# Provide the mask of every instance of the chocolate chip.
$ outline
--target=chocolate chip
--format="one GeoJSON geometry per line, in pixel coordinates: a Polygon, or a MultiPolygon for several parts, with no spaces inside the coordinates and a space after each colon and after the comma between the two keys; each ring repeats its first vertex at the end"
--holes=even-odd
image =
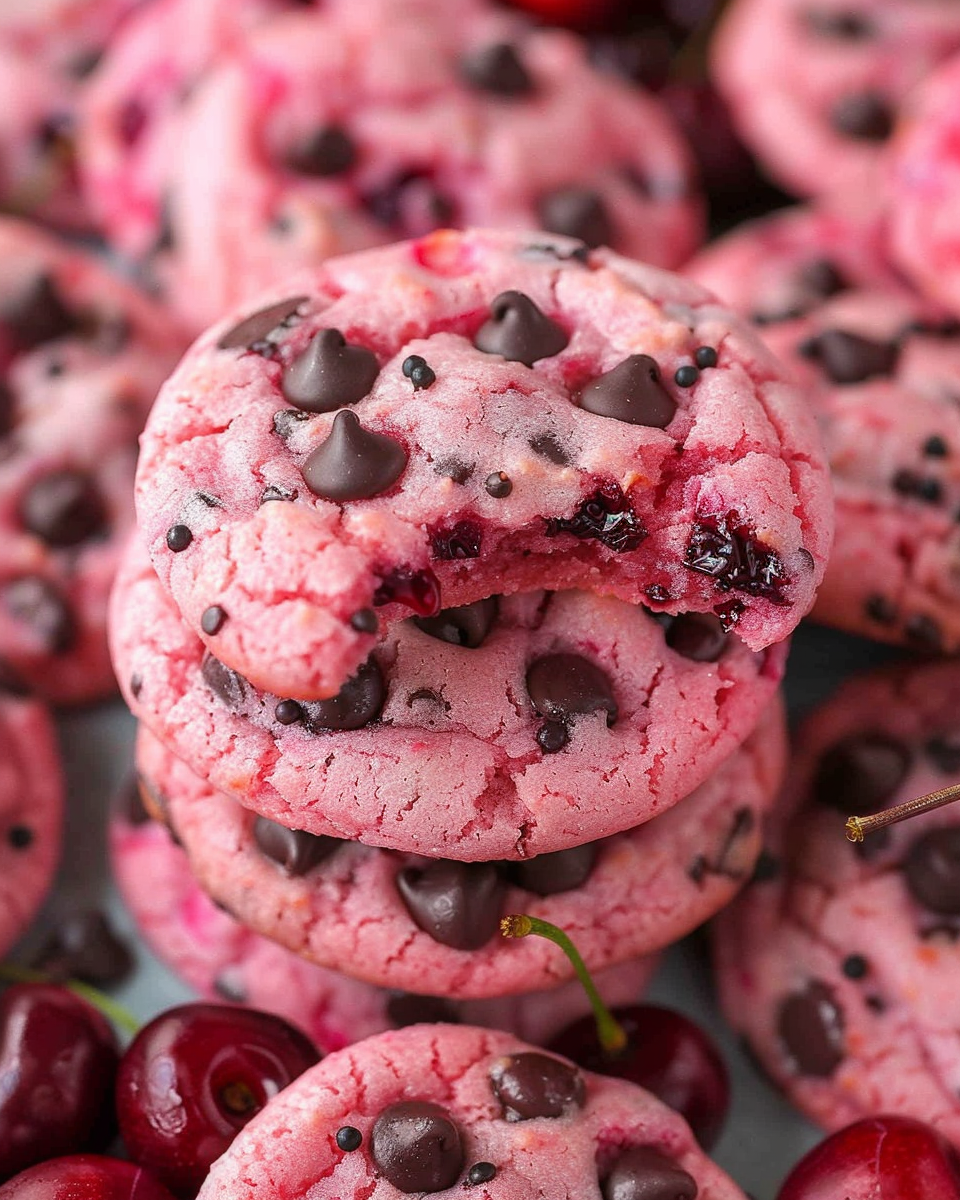
{"type": "Polygon", "coordinates": [[[227,615],[224,609],[218,605],[213,605],[204,610],[201,616],[201,628],[203,632],[209,636],[213,636],[219,633],[227,619],[227,615]]]}
{"type": "Polygon", "coordinates": [[[350,1126],[343,1126],[336,1132],[335,1139],[337,1145],[340,1150],[348,1153],[358,1150],[363,1141],[362,1133],[354,1127],[350,1126]]]}
{"type": "Polygon", "coordinates": [[[699,369],[693,365],[683,365],[675,371],[674,380],[677,386],[684,388],[691,388],[698,382],[700,375],[699,369]]]}
{"type": "Polygon", "coordinates": [[[701,346],[695,351],[694,358],[697,367],[702,370],[714,368],[718,365],[719,357],[717,350],[715,348],[707,346],[701,346]]]}
{"type": "Polygon", "coordinates": [[[630,356],[610,371],[598,377],[584,387],[577,398],[577,403],[585,411],[627,423],[663,429],[675,415],[677,405],[662,386],[659,368],[655,360],[648,355],[638,354],[630,356]]]}
{"type": "Polygon", "coordinates": [[[506,872],[511,884],[541,896],[555,895],[578,888],[588,880],[594,868],[599,850],[595,843],[587,843],[570,849],[543,854],[527,860],[507,864],[506,872]]]}
{"type": "Polygon", "coordinates": [[[5,325],[16,351],[26,352],[48,342],[80,332],[81,324],[61,298],[54,280],[46,274],[41,274],[30,281],[24,290],[0,307],[0,324],[5,325]]]}
{"type": "Polygon", "coordinates": [[[885,98],[879,94],[866,92],[843,97],[834,104],[829,115],[830,124],[836,132],[859,141],[876,142],[886,141],[893,129],[894,116],[885,98]]]}
{"type": "Polygon", "coordinates": [[[203,658],[201,666],[201,675],[205,683],[223,703],[232,708],[237,709],[243,705],[246,695],[247,682],[241,675],[207,652],[203,658]]]}
{"type": "Polygon", "coordinates": [[[563,721],[574,715],[602,711],[607,714],[607,725],[614,725],[618,715],[618,707],[608,675],[593,662],[579,655],[561,652],[536,658],[527,668],[526,685],[532,702],[537,712],[544,716],[563,721]]]}
{"type": "Polygon", "coordinates": [[[340,331],[332,328],[323,328],[314,335],[305,351],[292,361],[284,373],[281,386],[285,398],[299,410],[314,413],[326,413],[358,402],[369,394],[379,374],[379,364],[375,354],[361,345],[348,343],[340,331]]]}
{"type": "Polygon", "coordinates": [[[7,842],[10,847],[15,850],[20,851],[28,849],[34,844],[35,838],[35,834],[33,830],[27,826],[21,824],[17,824],[10,827],[7,832],[7,842]]]}
{"type": "Polygon", "coordinates": [[[911,767],[911,753],[905,745],[883,734],[867,732],[848,736],[831,746],[821,757],[812,784],[813,797],[819,802],[848,814],[865,815],[885,807],[895,798],[911,767]]]}
{"type": "Polygon", "coordinates": [[[569,464],[571,460],[569,454],[555,433],[547,431],[530,439],[528,443],[531,449],[538,455],[557,465],[564,466],[569,464]]]}
{"type": "Polygon", "coordinates": [[[108,515],[103,499],[90,477],[80,470],[64,469],[38,477],[20,498],[19,517],[25,528],[49,545],[58,548],[74,546],[105,533],[107,529],[108,515]]]}
{"type": "Polygon", "coordinates": [[[867,597],[864,606],[867,616],[879,624],[888,625],[895,623],[897,616],[897,608],[889,598],[880,594],[874,593],[867,597]]]}
{"type": "Polygon", "coordinates": [[[263,855],[279,866],[284,874],[290,877],[299,877],[305,875],[336,852],[343,843],[336,837],[313,835],[303,830],[292,830],[260,815],[253,825],[253,836],[258,848],[263,855]]]}
{"type": "Polygon", "coordinates": [[[578,239],[591,249],[609,245],[614,241],[615,230],[606,206],[598,193],[586,187],[569,186],[555,190],[541,197],[538,203],[539,224],[549,232],[578,239]]]}
{"type": "Polygon", "coordinates": [[[437,860],[424,868],[407,868],[398,873],[396,881],[398,891],[415,924],[437,942],[461,950],[476,950],[487,944],[498,932],[505,886],[495,865],[490,863],[468,863],[437,860]]]}
{"type": "Polygon", "coordinates": [[[407,464],[407,453],[403,446],[393,438],[366,428],[352,411],[342,409],[335,417],[330,434],[308,457],[302,467],[303,477],[312,493],[324,499],[340,502],[372,498],[388,490],[402,474],[407,464]]]}
{"type": "Polygon", "coordinates": [[[375,634],[379,628],[379,618],[372,608],[363,608],[353,613],[349,621],[351,628],[360,633],[375,634]]]}
{"type": "Polygon", "coordinates": [[[468,605],[458,606],[443,610],[434,617],[415,617],[412,622],[423,632],[429,636],[450,644],[472,649],[477,648],[483,644],[498,615],[499,602],[497,597],[488,597],[468,605]]]}
{"type": "Polygon", "coordinates": [[[671,621],[666,630],[665,639],[668,646],[683,657],[698,662],[715,662],[722,656],[727,644],[727,636],[718,617],[711,613],[699,613],[692,612],[679,615],[671,621]]]}
{"type": "Polygon", "coordinates": [[[497,1169],[493,1163],[485,1162],[479,1162],[472,1166],[467,1173],[467,1184],[470,1186],[477,1186],[491,1181],[496,1177],[497,1169]]]}
{"type": "Polygon", "coordinates": [[[924,750],[927,756],[941,773],[952,775],[960,774],[960,737],[950,734],[933,738],[926,743],[924,750]]]}
{"type": "Polygon", "coordinates": [[[187,549],[192,542],[193,535],[190,529],[186,525],[178,524],[170,527],[167,532],[166,537],[166,543],[171,552],[179,553],[187,549]]]}
{"type": "Polygon", "coordinates": [[[907,887],[913,897],[919,904],[932,911],[945,914],[960,914],[960,828],[943,828],[930,831],[917,839],[910,848],[902,867],[907,887]]]}
{"type": "Polygon", "coordinates": [[[406,378],[410,379],[415,391],[428,389],[436,380],[436,374],[421,355],[411,355],[406,358],[402,365],[402,372],[406,378]]]}
{"type": "Polygon", "coordinates": [[[286,157],[286,165],[292,170],[305,175],[324,178],[341,174],[347,171],[356,163],[357,149],[353,140],[343,127],[336,125],[327,125],[313,132],[286,157]]]}
{"type": "Polygon", "coordinates": [[[254,313],[223,334],[216,345],[220,349],[241,349],[248,350],[266,341],[271,333],[286,325],[309,298],[301,295],[277,303],[254,313]]]}
{"type": "Polygon", "coordinates": [[[75,643],[77,635],[76,623],[67,603],[54,586],[39,576],[23,576],[3,585],[2,596],[4,605],[13,618],[25,624],[45,649],[52,654],[66,653],[75,643]]]}
{"type": "Polygon", "coordinates": [[[446,561],[477,558],[480,554],[482,535],[479,525],[469,520],[460,520],[451,527],[443,527],[431,531],[431,549],[435,558],[446,561]]]}
{"type": "Polygon", "coordinates": [[[842,11],[810,9],[802,15],[809,29],[820,36],[842,40],[857,41],[868,40],[876,36],[877,31],[875,25],[862,13],[854,11],[842,11]]]}
{"type": "Polygon", "coordinates": [[[822,981],[812,980],[805,989],[788,996],[780,1005],[777,1020],[778,1035],[794,1069],[801,1075],[823,1078],[831,1076],[843,1060],[845,1052],[843,1013],[835,1000],[833,990],[822,981]]]}
{"type": "Polygon", "coordinates": [[[695,1179],[671,1159],[652,1146],[632,1147],[620,1154],[602,1185],[601,1192],[603,1200],[695,1200],[699,1190],[695,1179]]]}
{"type": "Polygon", "coordinates": [[[570,732],[565,722],[548,720],[542,724],[535,735],[537,743],[543,753],[557,753],[569,743],[570,737],[570,732]]]}
{"type": "Polygon", "coordinates": [[[948,445],[943,437],[935,434],[927,438],[923,444],[922,451],[926,457],[937,458],[941,458],[948,457],[949,453],[948,445]]]}
{"type": "Polygon", "coordinates": [[[387,1003],[387,1015],[392,1025],[397,1028],[404,1028],[414,1024],[433,1023],[460,1024],[460,1016],[454,1005],[449,1001],[439,997],[420,995],[404,992],[395,992],[389,995],[387,1003]]]}
{"type": "Polygon", "coordinates": [[[510,495],[513,489],[513,484],[509,477],[502,471],[498,471],[490,474],[486,479],[484,485],[485,489],[490,496],[497,499],[504,498],[510,495]]]}
{"type": "Polygon", "coordinates": [[[297,499],[299,493],[296,488],[289,488],[282,485],[269,485],[264,490],[260,498],[260,504],[271,502],[289,502],[297,499]]]}
{"type": "Polygon", "coordinates": [[[938,504],[943,501],[943,486],[937,478],[923,476],[908,468],[900,468],[895,473],[891,481],[892,488],[900,495],[915,498],[925,503],[938,504]]]}
{"type": "Polygon", "coordinates": [[[766,849],[762,849],[756,861],[751,882],[756,883],[770,882],[780,877],[782,868],[779,860],[766,849]]]}
{"type": "Polygon", "coordinates": [[[290,699],[285,699],[278,702],[274,710],[274,716],[277,722],[283,725],[293,725],[303,720],[303,708],[297,701],[290,699]]]}
{"type": "Polygon", "coordinates": [[[936,619],[924,613],[915,613],[904,622],[904,633],[908,641],[919,649],[926,652],[937,653],[942,651],[944,643],[942,628],[936,619]]]}
{"type": "Polygon", "coordinates": [[[334,697],[322,701],[302,702],[305,725],[311,732],[340,731],[359,729],[369,724],[379,716],[386,698],[386,688],[382,672],[376,661],[372,658],[367,660],[334,697]]]}
{"type": "Polygon", "coordinates": [[[566,1115],[574,1109],[582,1107],[585,1101],[585,1088],[581,1074],[573,1064],[540,1053],[526,1052],[497,1061],[490,1074],[493,1093],[501,1105],[503,1118],[511,1122],[540,1118],[557,1118],[566,1115]]]}
{"type": "Polygon", "coordinates": [[[851,980],[858,981],[866,977],[869,972],[869,966],[868,961],[864,956],[857,954],[847,955],[842,962],[841,967],[843,974],[851,980]]]}
{"type": "Polygon", "coordinates": [[[534,89],[534,83],[515,47],[508,43],[495,43],[470,52],[463,57],[460,64],[460,73],[465,82],[476,89],[497,95],[511,97],[531,94],[534,89]]]}
{"type": "Polygon", "coordinates": [[[76,979],[100,988],[116,986],[131,975],[134,967],[134,958],[127,944],[119,939],[102,912],[94,910],[75,913],[65,916],[53,935],[32,964],[57,983],[76,979]]]}
{"type": "Polygon", "coordinates": [[[565,331],[542,312],[530,298],[522,293],[510,290],[499,294],[490,305],[491,317],[480,327],[473,344],[484,353],[500,355],[509,361],[518,361],[530,367],[538,360],[557,355],[567,346],[569,339],[565,331]]]}
{"type": "Polygon", "coordinates": [[[390,1106],[381,1113],[374,1124],[371,1137],[371,1153],[376,1166],[389,1183],[404,1193],[433,1193],[453,1187],[462,1172],[464,1156],[459,1130],[444,1109],[435,1104],[419,1101],[405,1101],[390,1106]]]}

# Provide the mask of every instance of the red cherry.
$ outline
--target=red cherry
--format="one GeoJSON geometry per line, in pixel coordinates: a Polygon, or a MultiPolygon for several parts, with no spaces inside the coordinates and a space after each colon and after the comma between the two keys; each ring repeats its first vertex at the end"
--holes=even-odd
{"type": "Polygon", "coordinates": [[[521,9],[547,23],[566,26],[576,29],[593,29],[599,27],[627,6],[628,0],[509,0],[511,6],[521,9]]]}
{"type": "Polygon", "coordinates": [[[704,1149],[709,1149],[719,1136],[729,1108],[729,1083],[727,1070],[717,1050],[705,1032],[686,1017],[671,1010],[651,1005],[637,1005],[612,1009],[611,1013],[627,1035],[627,1047],[621,1052],[612,1055],[604,1050],[599,1042],[594,1016],[584,1017],[565,1028],[549,1044],[549,1049],[574,1061],[591,1071],[628,1080],[645,1088],[684,1116],[704,1149]]]}
{"type": "Polygon", "coordinates": [[[142,1029],[122,1057],[117,1079],[116,1102],[121,1133],[132,1159],[148,1169],[176,1194],[194,1195],[213,1161],[225,1152],[237,1134],[270,1099],[321,1058],[317,1050],[305,1035],[277,1016],[253,1010],[198,1003],[168,1010],[142,1029]]]}
{"type": "Polygon", "coordinates": [[[104,1147],[113,1132],[112,1097],[119,1052],[113,1030],[101,1013],[66,988],[44,984],[22,984],[9,987],[0,997],[0,1181],[48,1157],[104,1147]]]}
{"type": "Polygon", "coordinates": [[[827,1138],[807,1154],[793,1169],[778,1194],[778,1200],[837,1200],[841,1197],[880,1197],[884,1200],[960,1200],[960,1157],[932,1127],[913,1119],[899,1116],[879,1116],[857,1122],[827,1138]]]}
{"type": "Polygon", "coordinates": [[[173,1200],[169,1192],[139,1166],[113,1158],[96,1155],[74,1155],[50,1160],[18,1174],[0,1188],[0,1200],[173,1200]]]}

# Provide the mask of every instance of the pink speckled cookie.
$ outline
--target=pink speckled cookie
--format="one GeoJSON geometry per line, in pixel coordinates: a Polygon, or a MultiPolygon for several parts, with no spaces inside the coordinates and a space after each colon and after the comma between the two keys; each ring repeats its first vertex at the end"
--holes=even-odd
{"type": "Polygon", "coordinates": [[[854,678],[809,719],[800,735],[782,807],[771,821],[762,870],[756,880],[716,922],[716,944],[721,996],[729,1021],[742,1032],[771,1076],[807,1114],[831,1130],[877,1111],[902,1113],[930,1122],[960,1147],[960,1044],[957,1037],[960,960],[960,806],[950,806],[868,837],[857,847],[844,840],[844,814],[871,812],[954,783],[960,770],[960,666],[954,661],[854,678]]]}
{"type": "Polygon", "coordinates": [[[723,18],[712,45],[712,76],[731,109],[741,135],[776,180],[796,194],[813,196],[875,188],[883,175],[883,153],[905,96],[939,63],[960,49],[960,10],[954,0],[735,0],[723,18]]]}
{"type": "Polygon", "coordinates": [[[561,850],[641,824],[685,797],[738,747],[773,699],[784,668],[786,645],[751,653],[712,616],[655,619],[641,608],[582,592],[533,593],[488,600],[426,620],[396,623],[355,678],[334,701],[302,704],[262,691],[212,657],[177,616],[139,547],[132,548],[115,592],[111,625],[116,670],[132,710],[196,773],[243,804],[292,828],[455,860],[519,858],[561,850]]]}
{"type": "Polygon", "coordinates": [[[115,687],[106,644],[107,599],[122,548],[134,522],[132,491],[139,433],[157,389],[176,360],[180,345],[160,311],[90,256],[18,222],[0,218],[0,655],[40,694],[58,703],[83,701],[109,694],[115,687]]]}
{"type": "Polygon", "coordinates": [[[242,301],[252,300],[292,272],[336,254],[419,235],[443,225],[529,229],[546,228],[664,266],[677,266],[695,249],[702,231],[701,203],[693,190],[690,160],[682,137],[660,101],[594,69],[584,44],[571,33],[533,28],[513,14],[475,3],[380,2],[376,6],[349,4],[277,17],[223,54],[186,102],[178,126],[178,153],[166,161],[166,249],[153,264],[185,319],[199,331],[242,301]]]}
{"type": "MultiPolygon", "coordinates": [[[[143,808],[138,804],[115,816],[110,828],[113,868],[125,900],[150,946],[175,972],[206,998],[244,1004],[277,1013],[306,1031],[326,1053],[376,1033],[425,1020],[476,1024],[507,1029],[528,1041],[544,1043],[568,1023],[590,1011],[586,994],[578,981],[544,992],[480,1001],[454,1001],[418,994],[380,989],[313,964],[244,927],[205,895],[192,875],[188,859],[161,824],[147,820],[143,808]]],[[[597,984],[608,1005],[636,1003],[657,964],[655,956],[609,968],[596,976],[597,984]]]]}
{"type": "Polygon", "coordinates": [[[810,606],[832,539],[832,500],[814,423],[778,364],[751,330],[694,284],[574,241],[504,232],[445,233],[331,261],[212,329],[197,342],[162,391],[144,438],[138,478],[139,524],[162,584],[214,655],[259,687],[302,700],[334,696],[366,659],[380,631],[412,609],[426,615],[491,595],[543,588],[583,587],[670,612],[715,612],[755,650],[784,639],[810,606]]]}
{"type": "MultiPolygon", "coordinates": [[[[252,813],[203,782],[141,727],[136,764],[152,807],[177,833],[200,885],[243,923],[313,961],[379,985],[461,998],[498,996],[551,987],[574,976],[570,964],[555,946],[539,938],[505,942],[498,933],[501,916],[520,911],[551,921],[571,934],[590,969],[602,969],[656,951],[687,933],[725,905],[751,874],[760,848],[760,823],[780,783],[785,753],[783,715],[776,703],[760,728],[699,790],[664,815],[628,833],[519,863],[454,861],[397,854],[355,843],[293,831],[252,813]]],[[[442,824],[442,795],[431,805],[434,821],[442,824]]]]}
{"type": "Polygon", "coordinates": [[[24,694],[19,680],[5,664],[0,664],[0,957],[21,934],[41,904],[51,884],[60,854],[63,790],[59,755],[53,725],[43,705],[24,694]]]}
{"type": "Polygon", "coordinates": [[[905,290],[882,257],[880,222],[830,210],[799,209],[745,226],[696,258],[687,268],[694,277],[763,325],[763,337],[804,386],[820,425],[833,477],[837,515],[834,547],[813,613],[817,619],[859,634],[928,651],[953,652],[960,648],[960,413],[960,325],[905,290]]]}
{"type": "Polygon", "coordinates": [[[509,1035],[473,1028],[432,1025],[385,1033],[327,1057],[271,1102],[244,1128],[227,1152],[213,1165],[198,1200],[280,1200],[309,1194],[313,1200],[395,1200],[409,1194],[528,1200],[743,1200],[743,1193],[700,1151],[685,1121],[641,1089],[620,1080],[579,1071],[572,1063],[538,1051],[509,1035]],[[336,1135],[347,1144],[361,1143],[354,1150],[341,1150],[336,1135]]]}

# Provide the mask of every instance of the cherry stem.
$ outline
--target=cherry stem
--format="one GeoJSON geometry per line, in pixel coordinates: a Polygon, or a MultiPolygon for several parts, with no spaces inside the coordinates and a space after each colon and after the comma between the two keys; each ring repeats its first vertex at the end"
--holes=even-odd
{"type": "Polygon", "coordinates": [[[121,1029],[132,1036],[140,1030],[140,1023],[127,1009],[97,989],[78,980],[56,981],[44,973],[11,964],[0,964],[0,983],[26,983],[47,984],[64,987],[89,1003],[121,1029]]]}
{"type": "Polygon", "coordinates": [[[847,819],[845,827],[846,838],[850,841],[856,843],[862,842],[866,834],[906,820],[918,814],[939,808],[960,798],[960,784],[955,784],[874,814],[866,816],[852,816],[847,819]]]}
{"type": "Polygon", "coordinates": [[[522,914],[511,914],[501,919],[500,928],[501,935],[508,938],[521,938],[532,934],[546,938],[560,947],[567,956],[588,996],[596,1022],[598,1039],[604,1052],[611,1055],[618,1054],[626,1048],[628,1041],[627,1034],[604,1003],[581,956],[570,938],[562,929],[542,919],[522,914]]]}

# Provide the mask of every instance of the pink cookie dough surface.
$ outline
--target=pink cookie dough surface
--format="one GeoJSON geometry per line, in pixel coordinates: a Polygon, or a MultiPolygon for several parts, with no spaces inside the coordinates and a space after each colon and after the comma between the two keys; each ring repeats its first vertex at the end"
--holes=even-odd
{"type": "MultiPolygon", "coordinates": [[[[571,982],[547,991],[480,1001],[440,999],[426,994],[382,989],[315,965],[246,928],[206,896],[193,876],[187,855],[159,822],[147,820],[143,808],[115,816],[110,831],[113,870],[126,902],[150,948],[180,977],[206,999],[245,1004],[280,1015],[300,1027],[327,1053],[385,1030],[424,1021],[446,1021],[507,1029],[527,1041],[545,1043],[571,1021],[589,1013],[589,1003],[580,982],[571,982]]],[[[635,1004],[657,965],[655,955],[599,971],[595,981],[607,1005],[635,1004]]]]}
{"type": "Polygon", "coordinates": [[[729,106],[740,135],[778,183],[802,197],[876,188],[884,176],[883,156],[905,97],[941,62],[960,50],[960,11],[953,0],[734,0],[724,15],[711,45],[712,78],[729,106]]]}
{"type": "Polygon", "coordinates": [[[955,661],[875,673],[851,680],[809,718],[800,733],[781,806],[770,820],[762,871],[737,901],[716,920],[715,945],[721,1002],[728,1019],[747,1040],[768,1073],[798,1107],[823,1126],[832,1130],[879,1111],[899,1113],[928,1122],[960,1147],[960,1044],[957,1039],[960,917],[960,809],[955,804],[870,835],[856,847],[844,838],[845,815],[873,812],[955,783],[960,768],[960,669],[955,661]]]}
{"type": "Polygon", "coordinates": [[[518,911],[547,920],[569,932],[591,970],[609,967],[658,950],[681,937],[718,911],[749,879],[760,850],[761,820],[780,782],[784,755],[783,715],[775,705],[767,722],[698,791],[661,817],[625,834],[525,866],[526,876],[504,863],[468,864],[433,860],[277,829],[211,788],[141,728],[136,762],[151,806],[166,819],[187,853],[198,882],[239,921],[310,960],[379,985],[455,997],[491,997],[552,987],[574,977],[570,964],[552,943],[535,937],[505,941],[499,933],[499,918],[518,911]],[[435,888],[435,906],[424,906],[425,888],[435,888]]]}
{"type": "Polygon", "coordinates": [[[835,543],[812,615],[847,631],[925,651],[953,653],[960,648],[960,418],[955,398],[960,388],[960,326],[933,305],[916,297],[900,282],[882,254],[881,220],[823,208],[794,210],[742,227],[694,259],[687,268],[693,277],[760,324],[765,342],[791,369],[818,420],[832,474],[836,505],[835,543]]]}
{"type": "Polygon", "coordinates": [[[454,1148],[442,1158],[456,1182],[431,1192],[441,1198],[464,1196],[465,1178],[473,1163],[491,1163],[497,1171],[492,1181],[471,1186],[467,1194],[480,1200],[508,1197],[524,1200],[610,1200],[602,1186],[617,1168],[632,1177],[633,1188],[661,1186],[647,1195],[695,1197],[699,1200],[744,1200],[742,1191],[701,1152],[684,1120],[645,1091],[623,1081],[579,1071],[573,1065],[540,1052],[511,1035],[473,1028],[433,1025],[385,1033],[327,1057],[274,1099],[247,1125],[213,1167],[199,1194],[199,1200],[289,1200],[308,1196],[313,1200],[396,1200],[409,1193],[421,1173],[411,1166],[402,1191],[372,1156],[380,1135],[386,1142],[394,1104],[428,1104],[427,1120],[441,1120],[452,1145],[459,1143],[462,1171],[454,1148]],[[526,1111],[555,1113],[509,1120],[496,1090],[522,1099],[526,1111]],[[334,1136],[344,1125],[359,1130],[363,1139],[359,1149],[347,1154],[339,1149],[334,1136]],[[664,1174],[675,1190],[662,1191],[664,1174]]]}
{"type": "Polygon", "coordinates": [[[115,591],[111,625],[116,671],[133,712],[204,779],[240,803],[286,826],[405,851],[460,860],[522,858],[567,848],[641,824],[667,811],[713,773],[752,731],[774,699],[786,657],[786,644],[751,653],[713,617],[654,618],[639,607],[578,592],[523,594],[480,602],[464,611],[444,611],[433,625],[408,620],[394,625],[356,679],[333,704],[297,704],[260,691],[207,653],[167,600],[140,547],[133,545],[115,591]],[[537,715],[551,695],[563,696],[587,672],[590,688],[580,714],[559,720],[537,715]]]}
{"type": "Polygon", "coordinates": [[[466,604],[491,594],[577,586],[669,612],[716,612],[754,650],[784,639],[811,604],[832,540],[832,501],[814,422],[780,366],[748,327],[691,282],[566,239],[495,232],[442,233],[330,262],[203,335],[162,390],[142,444],[136,496],[141,531],[164,588],[215,655],[257,686],[302,700],[333,696],[365,660],[381,633],[399,616],[466,604]]]}
{"type": "Polygon", "coordinates": [[[156,392],[182,347],[161,311],[85,253],[12,219],[0,219],[0,524],[0,655],[41,695],[55,703],[74,703],[109,695],[116,687],[106,645],[106,607],[120,552],[134,525],[132,492],[138,436],[156,392]]]}

